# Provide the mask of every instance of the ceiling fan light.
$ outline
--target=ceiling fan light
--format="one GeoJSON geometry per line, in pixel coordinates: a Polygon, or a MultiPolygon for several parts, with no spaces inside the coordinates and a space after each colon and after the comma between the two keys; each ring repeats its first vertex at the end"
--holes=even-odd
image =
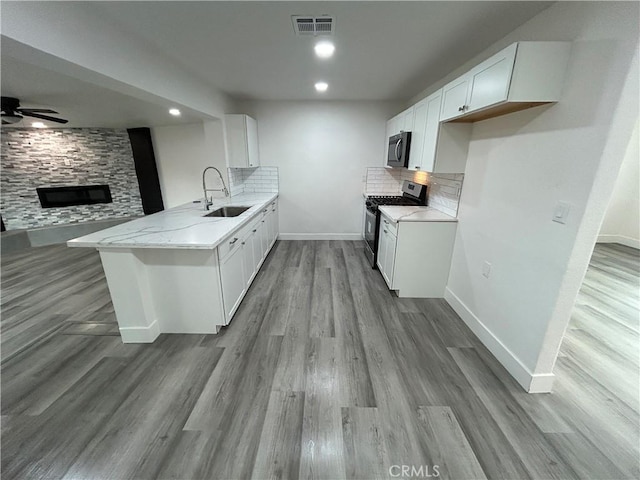
{"type": "Polygon", "coordinates": [[[23,118],[22,116],[15,114],[3,114],[2,117],[2,124],[14,124],[20,122],[23,118]]]}

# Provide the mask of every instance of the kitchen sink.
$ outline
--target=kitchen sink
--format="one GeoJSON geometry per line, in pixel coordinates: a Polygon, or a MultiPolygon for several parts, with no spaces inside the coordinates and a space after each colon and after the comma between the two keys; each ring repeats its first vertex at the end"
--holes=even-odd
{"type": "Polygon", "coordinates": [[[208,217],[235,217],[250,209],[252,207],[244,206],[224,206],[213,211],[203,216],[208,217]]]}

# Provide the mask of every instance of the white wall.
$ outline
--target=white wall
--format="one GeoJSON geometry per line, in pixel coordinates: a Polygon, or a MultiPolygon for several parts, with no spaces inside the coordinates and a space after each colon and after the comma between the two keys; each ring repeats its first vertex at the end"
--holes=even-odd
{"type": "Polygon", "coordinates": [[[605,243],[618,243],[640,249],[640,161],[638,123],[636,123],[633,136],[628,146],[602,226],[597,241],[605,243]]]}
{"type": "MultiPolygon", "coordinates": [[[[165,208],[169,208],[202,198],[203,194],[202,185],[202,171],[208,166],[216,166],[221,172],[227,187],[229,187],[224,151],[224,147],[222,131],[222,120],[202,123],[174,126],[152,128],[152,135],[162,194],[165,208]]],[[[221,188],[215,172],[209,171],[207,175],[207,184],[209,188],[221,188]]],[[[218,192],[212,192],[214,197],[225,196],[218,192]]]]}
{"type": "Polygon", "coordinates": [[[251,102],[241,106],[242,113],[247,113],[257,119],[261,162],[262,166],[275,166],[279,168],[280,184],[280,237],[292,239],[315,238],[360,239],[363,210],[363,178],[367,166],[382,166],[386,121],[400,107],[396,102],[314,102],[251,102]]]}
{"type": "Polygon", "coordinates": [[[596,236],[638,113],[638,67],[632,58],[638,47],[638,3],[560,2],[541,13],[460,69],[465,70],[512,42],[520,40],[573,40],[572,53],[561,102],[480,122],[474,125],[459,213],[459,222],[446,297],[448,301],[493,353],[528,391],[549,391],[553,381],[552,369],[596,236]],[[566,226],[550,221],[557,201],[567,201],[572,207],[566,226]],[[492,263],[491,277],[486,280],[481,273],[484,261],[492,263]]]}

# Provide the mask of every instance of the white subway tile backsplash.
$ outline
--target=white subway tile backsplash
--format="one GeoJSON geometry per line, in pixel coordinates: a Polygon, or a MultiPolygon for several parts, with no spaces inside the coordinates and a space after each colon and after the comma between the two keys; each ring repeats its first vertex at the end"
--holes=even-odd
{"type": "Polygon", "coordinates": [[[405,169],[390,169],[382,167],[369,167],[366,172],[364,189],[364,193],[368,195],[400,195],[403,180],[407,180],[429,185],[427,203],[428,205],[452,216],[456,217],[459,203],[459,197],[461,192],[464,176],[463,174],[429,174],[425,172],[416,172],[405,169]]]}
{"type": "Polygon", "coordinates": [[[231,196],[243,193],[277,193],[279,184],[278,167],[258,167],[249,169],[229,168],[229,173],[231,196]]]}

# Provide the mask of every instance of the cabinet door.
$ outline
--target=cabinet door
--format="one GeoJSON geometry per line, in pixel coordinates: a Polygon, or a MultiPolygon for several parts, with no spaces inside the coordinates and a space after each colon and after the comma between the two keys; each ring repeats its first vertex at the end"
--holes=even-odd
{"type": "Polygon", "coordinates": [[[251,232],[242,240],[241,248],[243,257],[244,281],[247,289],[248,289],[256,273],[259,259],[254,258],[253,240],[255,237],[255,233],[251,232]]]}
{"type": "Polygon", "coordinates": [[[253,257],[256,264],[256,272],[261,264],[263,259],[262,236],[263,228],[263,224],[259,220],[255,225],[252,231],[253,234],[252,241],[253,257]]]}
{"type": "Polygon", "coordinates": [[[422,154],[425,137],[425,133],[427,118],[427,112],[428,108],[427,99],[424,99],[416,104],[414,108],[414,121],[411,139],[411,144],[409,162],[409,168],[413,170],[421,170],[421,166],[423,162],[422,154]]]}
{"type": "Polygon", "coordinates": [[[377,258],[376,263],[384,278],[384,270],[386,251],[386,235],[385,230],[383,226],[383,222],[380,222],[379,231],[378,235],[379,235],[378,245],[377,258]]]}
{"type": "Polygon", "coordinates": [[[390,288],[391,284],[390,280],[388,267],[389,265],[389,261],[388,257],[389,253],[389,239],[390,235],[387,229],[383,227],[380,237],[379,243],[380,247],[379,257],[380,265],[380,270],[385,281],[390,288]]]}
{"type": "Polygon", "coordinates": [[[248,163],[248,167],[258,167],[260,164],[258,144],[258,137],[257,124],[256,120],[250,117],[246,116],[245,118],[246,122],[246,135],[247,141],[248,163]]]}
{"type": "Polygon", "coordinates": [[[468,75],[463,75],[445,86],[442,91],[442,109],[440,115],[440,121],[445,121],[462,115],[465,113],[467,104],[467,92],[469,85],[469,79],[468,75]]]}
{"type": "Polygon", "coordinates": [[[386,236],[386,246],[385,261],[384,268],[385,278],[390,289],[393,289],[393,282],[395,262],[395,254],[397,239],[398,238],[394,235],[387,229],[386,236]]]}
{"type": "Polygon", "coordinates": [[[277,206],[276,202],[272,202],[272,204],[268,207],[270,208],[269,215],[269,232],[270,244],[269,242],[270,248],[274,244],[277,238],[278,230],[278,223],[277,206]]]}
{"type": "Polygon", "coordinates": [[[400,114],[399,127],[400,131],[412,132],[414,128],[414,107],[412,106],[400,114]]]}
{"type": "Polygon", "coordinates": [[[436,159],[436,149],[440,127],[440,123],[439,119],[442,100],[442,89],[438,91],[416,104],[414,110],[414,129],[412,134],[410,162],[410,168],[414,170],[419,170],[433,173],[436,159]]]}
{"type": "Polygon", "coordinates": [[[426,117],[424,129],[424,138],[421,155],[422,162],[420,170],[430,172],[436,171],[436,158],[437,146],[439,138],[439,132],[441,127],[439,119],[442,101],[442,91],[439,91],[425,99],[427,104],[426,109],[426,117]]]}
{"type": "Polygon", "coordinates": [[[246,287],[244,276],[243,255],[243,249],[239,247],[234,250],[225,258],[220,262],[220,271],[225,315],[227,325],[243,297],[246,287]]]}
{"type": "Polygon", "coordinates": [[[258,140],[257,131],[257,122],[252,118],[247,115],[241,114],[229,114],[225,116],[226,142],[228,155],[227,160],[228,166],[242,168],[259,166],[258,140]]]}
{"type": "Polygon", "coordinates": [[[262,234],[260,235],[261,241],[261,259],[264,260],[269,249],[269,236],[268,219],[266,213],[260,221],[260,227],[259,232],[262,234]]]}
{"type": "Polygon", "coordinates": [[[470,89],[467,113],[507,100],[517,48],[517,42],[480,64],[469,72],[470,80],[470,89]]]}
{"type": "Polygon", "coordinates": [[[390,289],[393,287],[393,273],[395,261],[395,256],[396,236],[391,233],[388,228],[384,226],[384,222],[381,222],[378,252],[378,257],[377,264],[384,279],[390,289]]]}

